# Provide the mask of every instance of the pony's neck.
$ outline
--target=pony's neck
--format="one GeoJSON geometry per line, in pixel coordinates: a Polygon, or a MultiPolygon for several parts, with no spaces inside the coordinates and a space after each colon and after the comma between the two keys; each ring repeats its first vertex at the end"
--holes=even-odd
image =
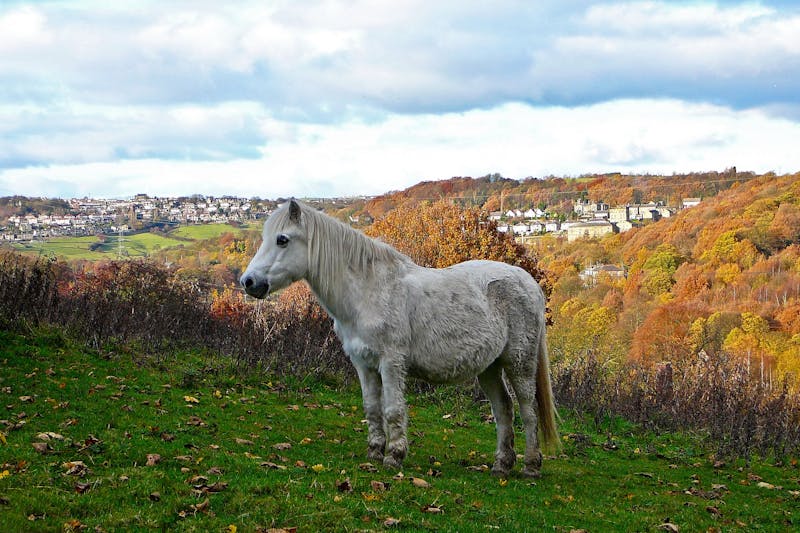
{"type": "Polygon", "coordinates": [[[361,288],[367,284],[376,284],[376,278],[411,260],[386,244],[378,242],[347,226],[325,215],[314,212],[314,218],[308,226],[309,262],[307,280],[312,290],[328,313],[338,320],[346,322],[355,319],[357,308],[356,302],[364,292],[361,288]]]}

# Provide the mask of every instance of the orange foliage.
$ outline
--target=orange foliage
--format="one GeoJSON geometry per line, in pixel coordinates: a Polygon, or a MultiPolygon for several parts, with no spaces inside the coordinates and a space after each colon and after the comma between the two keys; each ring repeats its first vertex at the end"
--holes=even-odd
{"type": "Polygon", "coordinates": [[[688,335],[691,324],[695,319],[704,314],[704,309],[693,304],[682,302],[669,302],[654,309],[647,317],[644,322],[635,332],[629,354],[632,359],[647,363],[682,360],[688,356],[691,350],[691,342],[688,335]]]}
{"type": "Polygon", "coordinates": [[[550,285],[543,270],[539,266],[537,258],[528,254],[525,248],[514,241],[512,236],[497,232],[495,224],[489,221],[486,213],[475,207],[463,207],[444,201],[436,201],[398,207],[368,228],[367,233],[381,238],[407,255],[418,264],[429,267],[441,268],[472,259],[484,259],[500,261],[519,266],[527,271],[540,282],[547,296],[550,292],[550,285]]]}

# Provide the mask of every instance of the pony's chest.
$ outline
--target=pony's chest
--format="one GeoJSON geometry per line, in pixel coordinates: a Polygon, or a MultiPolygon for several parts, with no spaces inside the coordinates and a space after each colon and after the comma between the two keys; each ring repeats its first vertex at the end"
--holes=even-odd
{"type": "Polygon", "coordinates": [[[366,342],[364,338],[351,329],[338,322],[334,322],[334,328],[342,343],[345,352],[355,366],[362,368],[368,368],[377,369],[379,365],[379,355],[377,351],[366,342]]]}

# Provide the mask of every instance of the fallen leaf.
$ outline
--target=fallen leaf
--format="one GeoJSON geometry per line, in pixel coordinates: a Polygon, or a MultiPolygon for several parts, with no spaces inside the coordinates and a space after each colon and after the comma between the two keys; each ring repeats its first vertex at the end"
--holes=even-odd
{"type": "Polygon", "coordinates": [[[161,462],[162,457],[158,454],[147,454],[146,466],[154,466],[160,462],[161,462]]]}
{"type": "Polygon", "coordinates": [[[717,507],[713,506],[707,506],[706,509],[707,512],[715,516],[721,516],[722,514],[720,510],[717,507]]]}
{"type": "Polygon", "coordinates": [[[204,427],[207,425],[206,424],[200,417],[192,415],[194,416],[190,416],[187,422],[187,425],[195,426],[200,427],[204,427]]]}
{"type": "Polygon", "coordinates": [[[208,474],[213,475],[223,475],[223,471],[220,467],[214,466],[207,471],[208,474]]]}
{"type": "Polygon", "coordinates": [[[432,505],[426,505],[422,507],[422,511],[426,513],[436,514],[443,513],[443,510],[439,507],[432,505]]]}
{"type": "Polygon", "coordinates": [[[24,395],[19,397],[19,400],[24,403],[32,403],[35,401],[33,396],[24,395]]]}
{"type": "Polygon", "coordinates": [[[44,442],[35,442],[31,444],[35,451],[41,454],[45,454],[52,449],[48,443],[44,442]]]}
{"type": "Polygon", "coordinates": [[[672,533],[679,533],[680,530],[678,526],[672,523],[668,522],[664,522],[657,527],[657,529],[664,531],[666,531],[672,533]]]}
{"type": "Polygon", "coordinates": [[[74,475],[82,477],[88,472],[87,466],[81,461],[71,461],[62,464],[62,468],[66,469],[65,475],[74,475]]]}
{"type": "Polygon", "coordinates": [[[282,443],[277,443],[273,445],[273,448],[279,451],[284,451],[292,448],[292,447],[291,443],[285,442],[280,442],[282,443]]]}
{"type": "Polygon", "coordinates": [[[60,440],[58,441],[64,440],[63,435],[53,432],[41,432],[36,435],[36,438],[44,441],[51,440],[60,440]]]}
{"type": "Polygon", "coordinates": [[[226,531],[229,533],[237,533],[237,526],[236,526],[232,524],[227,526],[226,531]]]}
{"type": "Polygon", "coordinates": [[[209,508],[210,504],[210,500],[211,499],[207,498],[205,500],[197,504],[194,504],[190,506],[193,510],[202,512],[207,510],[209,508]]]}
{"type": "Polygon", "coordinates": [[[771,490],[776,488],[774,485],[766,482],[761,481],[757,483],[757,487],[771,490]]]}
{"type": "Polygon", "coordinates": [[[68,533],[73,532],[81,531],[87,527],[81,521],[77,519],[73,519],[63,524],[63,530],[68,533]]]}
{"type": "Polygon", "coordinates": [[[277,464],[272,462],[262,462],[259,466],[277,470],[286,470],[287,466],[277,464]]]}
{"type": "Polygon", "coordinates": [[[149,499],[154,502],[156,502],[160,501],[161,497],[160,493],[158,492],[151,492],[149,495],[149,499]]]}
{"type": "Polygon", "coordinates": [[[195,404],[200,403],[199,399],[193,396],[185,395],[184,397],[184,401],[188,403],[193,403],[195,404]]]}
{"type": "Polygon", "coordinates": [[[414,486],[418,488],[429,488],[430,484],[426,481],[425,480],[420,478],[413,477],[412,476],[411,481],[414,486]]]}
{"type": "Polygon", "coordinates": [[[359,470],[374,473],[378,471],[377,467],[375,467],[372,463],[366,462],[368,463],[362,463],[358,465],[359,470]]]}
{"type": "Polygon", "coordinates": [[[7,442],[6,436],[1,430],[0,432],[0,442],[5,445],[7,442]]]}
{"type": "Polygon", "coordinates": [[[370,484],[373,491],[378,492],[384,492],[386,489],[386,484],[380,481],[374,480],[372,480],[370,484]]]}
{"type": "Polygon", "coordinates": [[[337,481],[336,486],[337,490],[340,492],[344,492],[348,493],[353,491],[353,488],[349,479],[350,478],[348,478],[341,482],[337,481]]]}
{"type": "Polygon", "coordinates": [[[90,489],[91,485],[90,483],[77,482],[74,484],[74,488],[77,494],[83,494],[85,493],[90,489]]]}
{"type": "Polygon", "coordinates": [[[300,443],[301,444],[305,445],[311,443],[312,441],[313,440],[307,437],[301,440],[300,443]]]}

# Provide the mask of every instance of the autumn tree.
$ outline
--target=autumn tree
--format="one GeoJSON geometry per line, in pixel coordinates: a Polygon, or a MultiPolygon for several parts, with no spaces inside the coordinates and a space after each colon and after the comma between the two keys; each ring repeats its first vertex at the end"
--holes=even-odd
{"type": "Polygon", "coordinates": [[[422,266],[441,268],[472,259],[484,259],[500,261],[518,266],[529,272],[541,285],[548,297],[551,291],[551,286],[536,257],[529,255],[523,246],[515,242],[512,236],[498,232],[495,223],[489,220],[486,212],[474,207],[464,207],[441,200],[434,202],[424,202],[416,205],[406,204],[393,210],[366,230],[367,234],[377,237],[394,246],[422,266]]]}

